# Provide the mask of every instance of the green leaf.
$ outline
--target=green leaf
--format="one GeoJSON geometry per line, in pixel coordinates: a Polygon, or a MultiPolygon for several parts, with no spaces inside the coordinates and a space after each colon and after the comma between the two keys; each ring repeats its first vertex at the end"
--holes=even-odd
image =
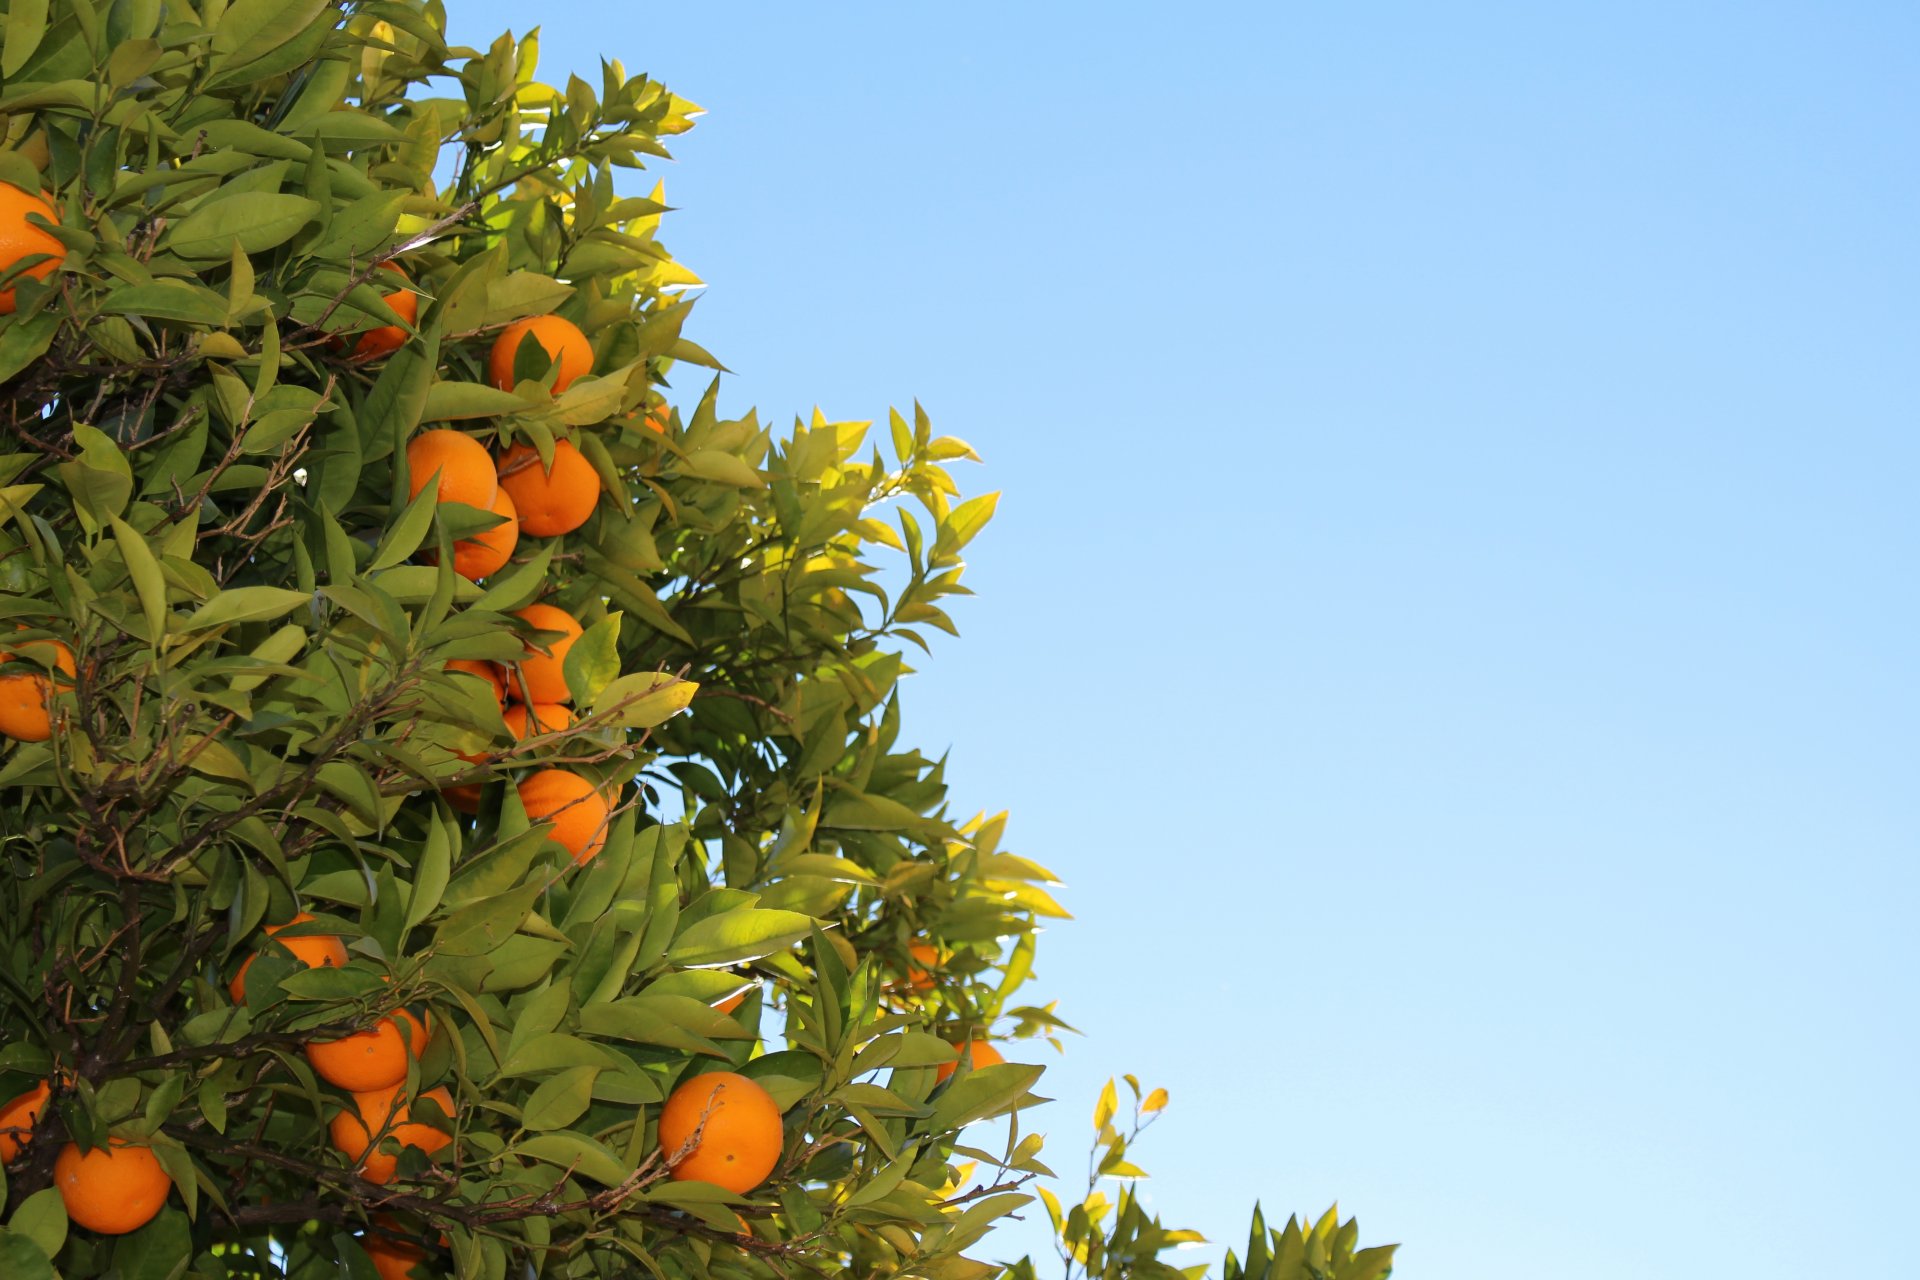
{"type": "Polygon", "coordinates": [[[657,726],[688,707],[699,687],[697,683],[658,672],[623,676],[606,685],[592,701],[594,715],[609,726],[627,729],[643,729],[657,726]]]}
{"type": "Polygon", "coordinates": [[[57,1256],[64,1244],[68,1233],[68,1218],[59,1190],[50,1187],[41,1190],[28,1197],[13,1213],[8,1223],[8,1230],[32,1241],[49,1258],[57,1256]]]}
{"type": "Polygon", "coordinates": [[[11,79],[22,69],[38,48],[48,28],[48,0],[11,0],[4,28],[0,33],[0,77],[11,79]]]}
{"type": "Polygon", "coordinates": [[[434,488],[430,485],[419,492],[389,526],[377,545],[366,570],[371,573],[397,565],[417,551],[431,530],[433,518],[439,506],[434,488]]]}
{"type": "Polygon", "coordinates": [[[100,305],[100,310],[111,314],[134,315],[150,319],[216,326],[226,325],[229,310],[227,301],[203,286],[179,280],[164,279],[145,284],[122,285],[107,296],[100,305]]]}
{"type": "Polygon", "coordinates": [[[58,1280],[51,1261],[42,1249],[26,1235],[0,1229],[0,1275],[10,1280],[58,1280]]]}
{"type": "Polygon", "coordinates": [[[184,622],[184,629],[188,633],[236,623],[272,620],[281,617],[313,599],[308,593],[285,588],[262,586],[231,588],[222,592],[200,608],[184,622]]]}
{"type": "Polygon", "coordinates": [[[544,890],[544,886],[536,883],[472,903],[455,911],[442,922],[437,932],[434,945],[436,951],[448,955],[483,955],[492,951],[512,936],[526,920],[544,890]]]}
{"type": "Polygon", "coordinates": [[[485,384],[465,382],[436,381],[428,390],[421,418],[423,422],[497,417],[523,412],[531,407],[518,396],[485,384]]]}
{"type": "Polygon", "coordinates": [[[564,1168],[570,1168],[579,1174],[609,1187],[621,1185],[632,1172],[630,1167],[601,1143],[573,1132],[540,1134],[526,1139],[509,1150],[525,1156],[564,1168]]]}
{"type": "Polygon", "coordinates": [[[164,640],[167,613],[166,584],[158,562],[139,533],[119,517],[112,517],[111,527],[139,597],[150,637],[157,646],[164,640]]]}
{"type": "Polygon", "coordinates": [[[681,462],[681,468],[684,473],[700,479],[741,488],[759,488],[764,485],[760,473],[742,459],[731,454],[711,449],[697,449],[689,453],[681,462]]]}
{"type": "Polygon", "coordinates": [[[951,1079],[935,1102],[934,1113],[925,1124],[928,1132],[942,1132],[957,1129],[971,1122],[1006,1111],[1020,1102],[1043,1073],[1044,1068],[1030,1064],[1005,1063],[976,1069],[951,1079]]]}
{"type": "Polygon", "coordinates": [[[538,1130],[563,1129],[576,1121],[591,1104],[593,1082],[602,1069],[598,1066],[586,1065],[568,1068],[540,1084],[529,1098],[523,1110],[522,1123],[527,1129],[538,1130]]]}
{"type": "Polygon", "coordinates": [[[667,953],[670,962],[685,967],[731,964],[756,959],[792,948],[799,940],[807,936],[815,923],[812,918],[796,912],[745,907],[738,908],[692,923],[675,938],[667,953]]]}
{"type": "Polygon", "coordinates": [[[403,931],[408,931],[425,920],[438,905],[449,881],[451,861],[451,839],[438,813],[428,815],[429,828],[420,859],[415,868],[413,884],[410,890],[403,931]]]}
{"type": "Polygon", "coordinates": [[[242,192],[203,206],[176,223],[165,245],[181,257],[200,260],[225,260],[236,242],[248,254],[264,252],[288,241],[319,213],[317,202],[302,196],[268,192],[242,192]]]}
{"type": "Polygon", "coordinates": [[[569,648],[563,660],[563,671],[569,690],[577,704],[590,705],[619,673],[618,639],[622,614],[615,612],[587,628],[569,648]]]}

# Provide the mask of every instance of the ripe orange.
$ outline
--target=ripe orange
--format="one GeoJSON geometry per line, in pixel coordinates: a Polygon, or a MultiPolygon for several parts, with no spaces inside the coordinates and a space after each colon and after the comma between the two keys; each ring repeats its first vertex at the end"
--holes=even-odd
{"type": "Polygon", "coordinates": [[[555,443],[551,467],[543,467],[538,452],[528,444],[516,444],[500,457],[497,465],[500,487],[511,494],[520,514],[521,526],[529,533],[539,536],[556,536],[578,529],[592,514],[602,491],[602,479],[589,461],[572,443],[562,440],[555,443]]]}
{"type": "Polygon", "coordinates": [[[731,1014],[741,1006],[752,988],[744,988],[739,991],[714,1003],[712,1007],[722,1014],[731,1014]]]}
{"type": "Polygon", "coordinates": [[[915,963],[908,966],[906,976],[909,987],[913,992],[924,993],[933,990],[936,984],[933,970],[937,967],[940,956],[937,947],[927,943],[913,943],[907,950],[915,963]]]}
{"type": "Polygon", "coordinates": [[[598,854],[606,842],[611,806],[608,796],[589,779],[563,769],[543,769],[522,780],[517,788],[528,818],[535,823],[551,821],[550,837],[567,849],[576,864],[584,864],[598,854]]]}
{"type": "MultiPolygon", "coordinates": [[[[963,1047],[955,1046],[970,1062],[970,1069],[975,1070],[1005,1062],[1003,1055],[989,1042],[983,1039],[969,1039],[963,1047]]],[[[936,1069],[937,1081],[944,1082],[958,1070],[958,1061],[940,1064],[936,1069]]]]}
{"type": "Polygon", "coordinates": [[[450,428],[435,428],[420,433],[408,443],[406,451],[409,479],[409,498],[416,497],[439,474],[437,501],[462,503],[489,511],[499,488],[492,460],[485,447],[470,436],[450,428]]]}
{"type": "Polygon", "coordinates": [[[506,705],[506,687],[500,668],[492,662],[468,659],[453,659],[446,662],[446,670],[451,673],[461,673],[481,680],[488,686],[500,707],[504,710],[506,705]]]}
{"type": "MultiPolygon", "coordinates": [[[[396,325],[388,325],[369,330],[361,335],[353,354],[356,359],[366,360],[389,354],[403,346],[409,336],[409,329],[396,325]]],[[[409,326],[417,325],[419,308],[419,295],[410,289],[384,294],[384,301],[409,326]]],[[[390,262],[381,264],[381,269],[391,272],[410,283],[410,279],[399,266],[390,262]]]]}
{"type": "MultiPolygon", "coordinates": [[[[51,662],[52,676],[31,672],[0,675],[0,734],[21,741],[35,742],[46,741],[52,734],[51,700],[56,680],[63,686],[70,686],[77,669],[70,649],[61,641],[44,639],[21,642],[12,650],[0,650],[0,661],[51,662]]],[[[0,191],[11,190],[0,184],[0,191]]]]}
{"type": "Polygon", "coordinates": [[[426,1047],[429,1032],[424,1020],[402,1007],[370,1029],[337,1040],[308,1042],[304,1052],[318,1075],[335,1086],[357,1094],[399,1085],[405,1079],[410,1058],[417,1059],[426,1047]]]}
{"type": "Polygon", "coordinates": [[[643,425],[663,435],[669,432],[671,408],[665,403],[661,402],[647,407],[641,416],[643,425]]]}
{"type": "MultiPolygon", "coordinates": [[[[52,255],[25,270],[22,276],[45,281],[64,260],[66,250],[63,244],[49,232],[28,222],[28,214],[38,214],[50,222],[58,222],[53,206],[43,197],[7,184],[0,184],[0,272],[5,272],[26,258],[39,255],[52,255]]],[[[0,289],[0,314],[11,314],[17,309],[14,288],[0,289]]]]}
{"type": "Polygon", "coordinates": [[[578,622],[559,608],[545,604],[534,604],[517,611],[517,616],[539,630],[562,633],[560,638],[536,648],[536,642],[528,641],[526,653],[518,665],[518,676],[507,680],[508,696],[518,701],[567,703],[572,699],[565,679],[563,663],[567,652],[584,630],[578,622]]]}
{"type": "Polygon", "coordinates": [[[544,315],[525,318],[508,325],[498,336],[489,354],[489,374],[494,385],[501,390],[513,391],[516,354],[523,340],[530,334],[546,352],[554,368],[553,394],[558,395],[577,379],[591,371],[594,354],[584,333],[573,323],[558,316],[544,315]]]}
{"type": "Polygon", "coordinates": [[[49,1082],[43,1080],[31,1089],[0,1106],[0,1164],[10,1164],[30,1139],[32,1132],[51,1093],[49,1082]]]}
{"type": "MultiPolygon", "coordinates": [[[[344,967],[349,960],[344,943],[337,936],[319,935],[281,939],[272,937],[291,925],[309,922],[314,918],[308,913],[300,912],[283,924],[267,926],[266,932],[271,940],[269,944],[285,948],[307,967],[344,967]]],[[[229,986],[229,992],[235,1003],[245,1003],[245,975],[256,957],[250,953],[244,961],[229,986]]]]}
{"type": "Polygon", "coordinates": [[[82,1152],[76,1143],[68,1143],[57,1155],[54,1167],[54,1182],[72,1221],[96,1233],[117,1235],[133,1231],[151,1221],[162,1207],[174,1183],[148,1147],[113,1139],[108,1146],[82,1152]]]}
{"type": "Polygon", "coordinates": [[[489,508],[494,514],[506,517],[505,522],[454,543],[453,561],[456,572],[471,581],[477,581],[498,571],[507,563],[516,547],[521,527],[515,500],[507,487],[501,486],[489,508]]]}
{"type": "MultiPolygon", "coordinates": [[[[365,1161],[360,1173],[370,1182],[383,1185],[391,1181],[397,1172],[398,1154],[376,1148],[373,1137],[391,1122],[392,1127],[385,1136],[401,1146],[413,1146],[432,1156],[452,1143],[452,1135],[422,1121],[411,1121],[408,1103],[398,1099],[400,1085],[353,1094],[353,1107],[338,1112],[328,1124],[332,1145],[354,1163],[365,1161]]],[[[426,1091],[421,1097],[434,1100],[449,1119],[454,1116],[454,1100],[446,1087],[426,1091]]]]}
{"type": "Polygon", "coordinates": [[[660,1149],[671,1164],[672,1179],[706,1181],[738,1194],[747,1193],[766,1179],[778,1162],[784,1142],[780,1111],[771,1096],[757,1083],[734,1072],[717,1072],[694,1076],[675,1089],[662,1110],[658,1126],[660,1149]]]}
{"type": "Polygon", "coordinates": [[[577,722],[571,707],[552,701],[531,704],[516,703],[506,709],[503,717],[508,730],[516,742],[531,736],[560,732],[570,728],[577,722]],[[531,727],[529,723],[529,713],[531,713],[531,727]]]}
{"type": "Polygon", "coordinates": [[[427,1253],[417,1245],[369,1234],[362,1237],[360,1242],[381,1280],[413,1280],[417,1268],[427,1261],[427,1253]]]}

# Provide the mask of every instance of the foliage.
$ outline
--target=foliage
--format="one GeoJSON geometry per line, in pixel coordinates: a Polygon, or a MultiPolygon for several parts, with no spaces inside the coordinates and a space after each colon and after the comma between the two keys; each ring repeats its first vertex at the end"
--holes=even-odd
{"type": "Polygon", "coordinates": [[[47,194],[64,257],[43,282],[20,259],[0,271],[17,304],[0,322],[7,450],[0,458],[0,676],[49,692],[50,735],[13,742],[0,761],[0,1097],[52,1083],[5,1175],[0,1275],[370,1277],[383,1241],[419,1248],[425,1274],[552,1276],[992,1275],[966,1255],[1044,1169],[1032,1134],[990,1153],[963,1144],[967,1124],[1030,1106],[1040,1067],[1011,1063],[935,1078],[964,1036],[1047,1037],[1063,1026],[1048,1007],[1021,1003],[1039,920],[1060,915],[1045,868],[1003,849],[1004,818],[950,814],[941,764],[900,743],[899,682],[962,586],[963,550],[993,514],[993,495],[963,499],[948,465],[974,455],[920,412],[892,414],[880,443],[864,422],[721,419],[714,383],[669,405],[670,378],[717,361],[683,334],[698,280],[659,243],[664,193],[627,194],[618,171],[642,169],[698,112],[659,84],[607,62],[598,84],[537,82],[535,37],[454,48],[438,0],[9,0],[0,49],[0,183],[47,194]],[[587,523],[554,538],[521,537],[511,561],[478,584],[454,572],[454,546],[501,523],[409,476],[408,442],[442,427],[489,446],[578,447],[604,490],[587,523]],[[656,1133],[660,1105],[687,1076],[716,1069],[755,1079],[785,1113],[781,1159],[768,1183],[742,1196],[674,1176],[656,1133]],[[329,1141],[329,1121],[366,1106],[318,1077],[302,1048],[380,1027],[403,1007],[431,1030],[401,1083],[414,1131],[446,1130],[450,1143],[400,1147],[393,1181],[373,1183],[329,1141]],[[105,1236],[70,1223],[52,1169],[64,1144],[149,1146],[174,1185],[165,1209],[131,1235],[105,1236]],[[577,724],[518,739],[494,693],[449,663],[512,663],[552,638],[516,616],[535,601],[558,606],[585,627],[563,661],[577,724]],[[507,784],[556,766],[585,776],[617,803],[600,853],[578,866],[507,784]],[[506,352],[507,378],[488,376],[496,334],[541,314],[570,320],[592,341],[593,373],[562,386],[537,342],[506,352]],[[308,968],[281,942],[343,939],[349,963],[308,968]]]}

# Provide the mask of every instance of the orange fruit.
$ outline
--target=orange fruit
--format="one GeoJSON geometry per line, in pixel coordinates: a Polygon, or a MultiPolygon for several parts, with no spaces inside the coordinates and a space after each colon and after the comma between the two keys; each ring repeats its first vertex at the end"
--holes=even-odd
{"type": "Polygon", "coordinates": [[[662,402],[647,407],[641,416],[642,425],[663,435],[669,432],[671,409],[666,403],[662,402]]]}
{"type": "Polygon", "coordinates": [[[518,702],[506,709],[503,717],[509,732],[516,742],[531,736],[560,732],[572,727],[577,720],[570,708],[560,702],[540,702],[530,705],[518,702]],[[531,728],[528,720],[531,712],[531,728]]]}
{"type": "Polygon", "coordinates": [[[57,1155],[54,1166],[54,1183],[65,1205],[69,1219],[94,1233],[118,1235],[133,1231],[155,1218],[174,1184],[149,1148],[112,1138],[110,1145],[82,1152],[76,1143],[68,1143],[57,1155]]]}
{"type": "MultiPolygon", "coordinates": [[[[58,222],[53,206],[43,197],[7,184],[0,184],[0,272],[5,272],[24,259],[43,254],[52,256],[26,269],[22,276],[45,281],[65,259],[65,246],[49,232],[28,222],[28,214],[38,214],[49,222],[58,222]]],[[[16,308],[14,288],[0,289],[0,314],[12,314],[16,308]]]]}
{"type": "MultiPolygon", "coordinates": [[[[424,1122],[410,1120],[410,1107],[398,1097],[400,1086],[396,1085],[376,1090],[353,1093],[353,1107],[341,1110],[328,1122],[332,1144],[353,1163],[365,1162],[360,1172],[368,1181],[382,1185],[391,1181],[397,1172],[398,1154],[383,1150],[385,1139],[376,1147],[373,1138],[392,1122],[385,1136],[401,1146],[413,1146],[431,1155],[451,1144],[452,1135],[424,1122]]],[[[448,1088],[438,1087],[420,1095],[437,1103],[450,1120],[454,1114],[454,1103],[448,1088]]]]}
{"type": "Polygon", "coordinates": [[[518,676],[507,681],[508,696],[518,701],[567,703],[572,699],[565,679],[563,664],[566,653],[584,630],[579,623],[559,608],[545,604],[534,604],[517,611],[516,615],[538,630],[562,633],[560,638],[536,647],[536,642],[528,641],[526,653],[518,665],[518,676]]]}
{"type": "Polygon", "coordinates": [[[746,1194],[766,1179],[778,1162],[784,1143],[780,1111],[771,1096],[757,1083],[733,1072],[716,1072],[694,1076],[676,1088],[661,1111],[658,1128],[660,1149],[671,1164],[671,1179],[707,1181],[737,1194],[746,1194]]]}
{"type": "MultiPolygon", "coordinates": [[[[388,325],[369,330],[361,335],[353,353],[356,359],[365,360],[389,354],[404,345],[410,335],[409,329],[398,325],[388,325]]],[[[409,326],[417,325],[419,309],[419,295],[410,289],[385,294],[383,300],[409,326]]],[[[394,273],[404,281],[410,281],[404,270],[391,262],[381,264],[381,269],[394,273]]]]}
{"type": "Polygon", "coordinates": [[[333,1041],[310,1041],[305,1047],[306,1055],[319,1076],[335,1086],[358,1094],[401,1084],[406,1076],[409,1060],[418,1058],[427,1045],[428,1031],[425,1021],[402,1007],[370,1029],[333,1041]]]}
{"type": "MultiPolygon", "coordinates": [[[[29,672],[0,675],[0,734],[21,741],[38,742],[50,739],[52,731],[51,699],[57,679],[62,686],[70,686],[77,669],[70,649],[61,641],[44,639],[20,642],[14,650],[0,650],[0,661],[45,662],[50,656],[52,669],[58,676],[29,672]]],[[[10,190],[0,184],[0,191],[10,190]]]]}
{"type": "MultiPolygon", "coordinates": [[[[983,1039],[969,1039],[963,1047],[955,1046],[969,1061],[971,1070],[976,1070],[1005,1062],[1003,1055],[989,1042],[983,1039]]],[[[959,1063],[955,1062],[939,1064],[936,1069],[937,1081],[946,1081],[956,1072],[959,1063]]]]}
{"type": "Polygon", "coordinates": [[[543,467],[538,452],[528,444],[516,444],[500,457],[497,466],[500,487],[511,494],[520,514],[521,527],[536,536],[557,536],[577,529],[591,516],[602,491],[602,480],[592,465],[573,444],[564,440],[555,442],[551,467],[543,467]]]}
{"type": "Polygon", "coordinates": [[[504,522],[453,544],[453,561],[456,572],[471,581],[477,581],[496,572],[508,562],[516,546],[521,527],[515,501],[508,488],[502,486],[498,490],[489,508],[494,514],[506,517],[504,522]]]}
{"type": "Polygon", "coordinates": [[[936,980],[932,971],[936,968],[940,957],[937,947],[927,943],[913,943],[907,950],[915,963],[908,966],[906,976],[909,987],[915,992],[924,993],[934,989],[936,980]]]}
{"type": "Polygon", "coordinates": [[[495,664],[487,661],[466,659],[453,659],[444,664],[447,672],[465,674],[483,681],[490,689],[500,707],[504,710],[506,705],[506,687],[500,668],[495,664]]]}
{"type": "Polygon", "coordinates": [[[553,823],[549,836],[568,850],[576,864],[583,864],[598,854],[606,842],[611,806],[608,796],[588,778],[563,769],[543,769],[522,780],[517,787],[520,798],[529,819],[536,824],[545,821],[553,823]]]}
{"type": "Polygon", "coordinates": [[[383,1280],[413,1280],[416,1274],[416,1269],[428,1260],[426,1252],[418,1246],[380,1236],[366,1235],[361,1238],[361,1247],[373,1264],[377,1275],[383,1280]]]}
{"type": "Polygon", "coordinates": [[[723,1014],[731,1014],[741,1006],[749,993],[748,989],[744,989],[715,1003],[712,1007],[723,1014]]]}
{"type": "Polygon", "coordinates": [[[435,428],[420,433],[407,444],[406,454],[409,477],[409,498],[416,497],[438,475],[437,501],[462,503],[484,510],[490,510],[498,490],[498,483],[492,460],[485,447],[470,436],[450,428],[435,428]]]}
{"type": "MultiPolygon", "coordinates": [[[[300,912],[283,924],[268,926],[265,931],[271,940],[269,945],[284,947],[307,967],[344,967],[349,960],[344,943],[337,936],[319,935],[281,939],[272,937],[291,925],[309,922],[314,918],[308,913],[300,912]]],[[[245,976],[255,957],[251,953],[244,961],[229,986],[229,992],[235,1003],[245,1003],[245,976]]]]}
{"type": "Polygon", "coordinates": [[[10,1164],[27,1143],[51,1092],[49,1083],[43,1080],[31,1089],[0,1106],[0,1164],[10,1164]]]}
{"type": "Polygon", "coordinates": [[[558,316],[544,315],[518,320],[505,327],[497,337],[489,355],[489,374],[494,385],[501,390],[512,391],[515,385],[514,371],[516,355],[523,340],[531,335],[548,355],[554,369],[552,393],[558,395],[577,379],[591,371],[594,354],[584,333],[573,323],[558,316]]]}

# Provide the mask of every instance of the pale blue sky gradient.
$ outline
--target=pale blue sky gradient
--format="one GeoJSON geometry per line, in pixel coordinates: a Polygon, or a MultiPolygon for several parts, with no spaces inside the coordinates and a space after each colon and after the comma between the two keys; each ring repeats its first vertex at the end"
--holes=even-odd
{"type": "MultiPolygon", "coordinates": [[[[1098,1082],[1127,1069],[1174,1094],[1141,1157],[1157,1210],[1236,1248],[1255,1198],[1280,1215],[1340,1201],[1373,1240],[1400,1240],[1408,1280],[1907,1274],[1920,1165],[1915,1093],[1920,691],[1915,669],[1920,397],[1920,10],[1906,4],[558,5],[541,15],[548,77],[615,54],[711,109],[667,167],[670,245],[712,285],[693,331],[734,368],[725,408],[872,418],[915,398],[986,457],[962,482],[1005,491],[1000,519],[974,546],[962,630],[909,685],[910,725],[928,749],[951,749],[956,808],[1012,808],[1011,846],[1059,870],[1077,918],[1044,939],[1037,989],[1087,1032],[1047,1080],[1056,1157],[1077,1168],[1098,1082]]],[[[480,44],[528,8],[455,0],[455,35],[480,44]]]]}

